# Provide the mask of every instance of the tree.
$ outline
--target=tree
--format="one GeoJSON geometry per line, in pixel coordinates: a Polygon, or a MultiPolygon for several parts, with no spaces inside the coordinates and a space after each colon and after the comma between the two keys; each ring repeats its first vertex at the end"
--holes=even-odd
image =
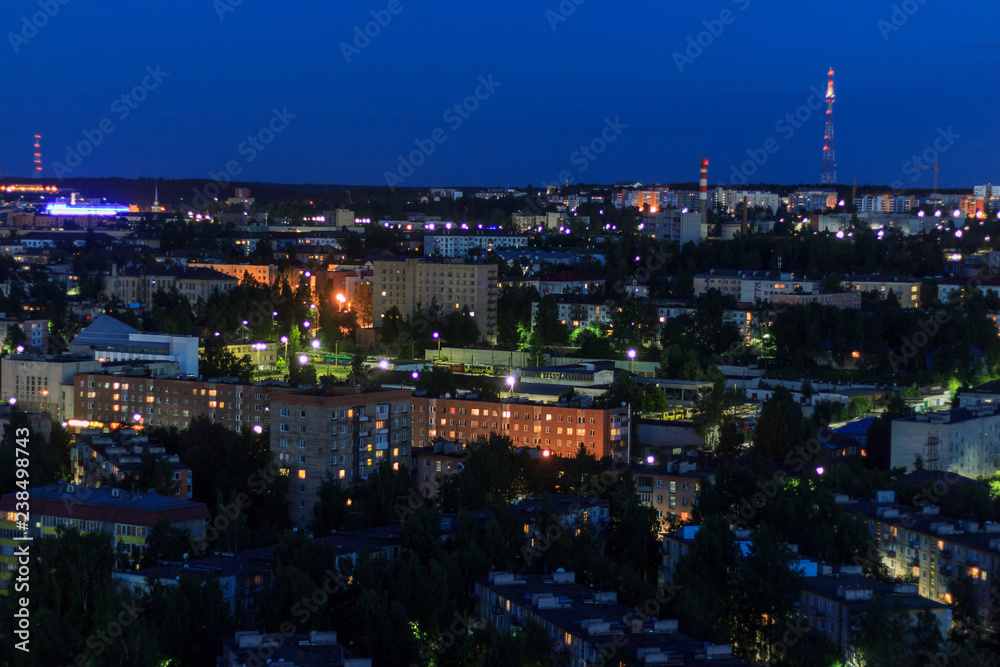
{"type": "Polygon", "coordinates": [[[773,460],[782,460],[797,446],[806,440],[801,407],[794,400],[790,392],[782,387],[777,387],[771,397],[764,402],[754,434],[752,450],[757,456],[769,458],[773,460]]]}
{"type": "Polygon", "coordinates": [[[288,382],[293,385],[315,385],[317,382],[317,371],[315,365],[308,363],[304,365],[297,362],[290,364],[289,369],[288,382]]]}
{"type": "Polygon", "coordinates": [[[254,378],[254,370],[251,358],[247,355],[237,356],[226,344],[221,337],[210,337],[206,341],[199,357],[199,369],[201,376],[205,378],[222,377],[238,377],[243,383],[251,383],[254,378]]]}
{"type": "Polygon", "coordinates": [[[532,333],[538,336],[540,345],[544,347],[563,345],[569,341],[569,329],[560,321],[559,316],[558,306],[554,298],[547,293],[538,304],[534,319],[532,333]]]}

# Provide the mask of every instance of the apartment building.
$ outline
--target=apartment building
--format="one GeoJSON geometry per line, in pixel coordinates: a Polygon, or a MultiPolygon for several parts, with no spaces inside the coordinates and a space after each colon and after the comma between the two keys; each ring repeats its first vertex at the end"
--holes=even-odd
{"type": "Polygon", "coordinates": [[[645,215],[639,228],[644,236],[666,242],[675,242],[682,246],[688,243],[699,244],[708,237],[708,226],[703,221],[702,213],[683,209],[670,209],[651,212],[645,215]]]}
{"type": "Polygon", "coordinates": [[[884,298],[892,294],[896,296],[901,306],[905,308],[919,308],[921,304],[921,288],[922,284],[921,280],[899,278],[887,276],[856,274],[847,274],[842,279],[845,289],[857,291],[864,293],[875,293],[884,298]]]}
{"type": "Polygon", "coordinates": [[[544,575],[517,575],[505,572],[490,572],[487,577],[474,578],[475,615],[501,632],[511,632],[529,622],[539,624],[551,638],[553,651],[565,664],[582,667],[597,665],[674,665],[682,667],[710,664],[725,667],[747,666],[745,662],[732,658],[732,646],[708,644],[679,633],[677,621],[646,617],[618,601],[615,591],[596,591],[576,582],[575,573],[560,571],[544,575]]]}
{"type": "Polygon", "coordinates": [[[124,429],[108,434],[91,431],[80,433],[76,438],[77,455],[73,462],[76,467],[74,474],[75,481],[86,486],[99,486],[105,477],[113,479],[121,485],[130,486],[135,484],[145,463],[151,460],[170,467],[172,488],[170,495],[190,500],[193,496],[193,484],[192,469],[180,462],[178,455],[168,455],[164,447],[150,442],[148,438],[130,429],[124,429]]]}
{"type": "Polygon", "coordinates": [[[275,284],[278,278],[278,267],[274,265],[236,264],[224,264],[191,262],[186,265],[190,268],[199,268],[211,270],[237,279],[242,282],[245,275],[249,275],[254,280],[261,284],[269,286],[275,284]]]}
{"type": "Polygon", "coordinates": [[[801,306],[814,303],[843,310],[848,309],[861,309],[861,291],[850,291],[807,293],[775,294],[770,299],[770,303],[775,306],[801,306]]]}
{"type": "Polygon", "coordinates": [[[770,303],[773,296],[798,293],[819,293],[820,281],[804,280],[791,273],[768,271],[714,270],[709,272],[696,275],[693,280],[694,292],[695,296],[699,296],[711,289],[716,289],[724,296],[732,297],[739,303],[753,304],[759,301],[770,303]]]}
{"type": "Polygon", "coordinates": [[[836,208],[838,204],[837,192],[834,190],[800,190],[792,193],[789,198],[789,210],[794,213],[803,209],[808,212],[836,208]]]}
{"type": "Polygon", "coordinates": [[[76,373],[73,384],[74,421],[70,426],[81,426],[118,428],[122,425],[162,426],[186,429],[195,417],[203,416],[232,430],[265,428],[270,420],[270,404],[273,395],[289,389],[273,382],[248,384],[235,380],[205,381],[180,377],[162,377],[100,372],[96,373],[76,373]]]}
{"type": "Polygon", "coordinates": [[[677,517],[682,521],[689,521],[692,517],[702,485],[707,473],[701,472],[678,472],[666,466],[640,465],[632,468],[640,501],[656,510],[658,518],[664,523],[672,517],[677,517]]]}
{"type": "Polygon", "coordinates": [[[448,258],[458,258],[465,257],[472,250],[477,249],[485,253],[505,249],[527,248],[529,238],[525,235],[513,235],[500,232],[465,231],[457,231],[444,234],[428,234],[424,236],[424,255],[428,257],[437,256],[448,258]]]}
{"type": "Polygon", "coordinates": [[[984,403],[979,405],[919,414],[901,419],[893,420],[891,434],[891,466],[914,469],[916,457],[920,456],[926,469],[946,471],[974,479],[1000,472],[1000,404],[984,403]]]}
{"type": "Polygon", "coordinates": [[[721,206],[730,213],[734,212],[745,200],[750,208],[758,207],[770,209],[772,213],[776,212],[783,204],[781,197],[774,193],[762,191],[750,191],[730,189],[718,187],[711,191],[710,196],[713,207],[721,206]]]}
{"type": "Polygon", "coordinates": [[[437,440],[447,440],[468,443],[495,433],[502,433],[510,437],[515,447],[525,446],[549,451],[551,455],[559,457],[573,457],[581,445],[598,459],[619,455],[625,450],[629,435],[627,406],[607,409],[538,403],[525,401],[492,401],[475,398],[437,398],[414,395],[413,400],[413,441],[415,446],[427,447],[437,440]]]}
{"type": "MultiPolygon", "coordinates": [[[[94,488],[81,487],[73,484],[52,484],[30,490],[31,509],[27,535],[36,539],[55,536],[58,528],[75,528],[84,532],[104,532],[116,548],[135,558],[144,552],[151,528],[159,521],[167,521],[174,527],[188,530],[194,539],[204,539],[206,523],[210,517],[208,509],[203,503],[149,493],[133,493],[110,487],[94,488]]],[[[8,493],[0,497],[0,593],[6,594],[5,588],[17,566],[14,550],[22,544],[13,538],[24,534],[17,526],[18,515],[16,493],[8,493]]]]}
{"type": "Polygon", "coordinates": [[[425,447],[412,447],[412,469],[417,485],[418,493],[425,498],[435,498],[446,478],[456,474],[462,470],[462,464],[466,454],[466,449],[463,443],[437,441],[425,447]]]}
{"type": "Polygon", "coordinates": [[[19,407],[27,412],[44,412],[50,414],[55,421],[64,421],[75,418],[75,403],[72,390],[74,374],[84,372],[95,372],[100,370],[102,363],[90,357],[79,355],[64,355],[56,357],[37,357],[29,355],[9,355],[0,359],[0,391],[5,398],[14,397],[19,407]]]}
{"type": "MultiPolygon", "coordinates": [[[[586,328],[590,326],[605,327],[610,327],[612,310],[615,306],[614,302],[609,300],[591,301],[570,297],[554,296],[558,310],[558,318],[562,324],[576,328],[586,328]]],[[[536,314],[539,303],[535,301],[532,305],[532,322],[536,314]]]]}
{"type": "Polygon", "coordinates": [[[356,479],[363,479],[380,464],[389,463],[397,470],[411,461],[411,390],[365,390],[359,387],[332,387],[322,391],[298,391],[276,394],[271,397],[271,418],[270,445],[279,465],[289,476],[288,499],[292,523],[301,529],[305,529],[312,517],[313,506],[322,483],[329,478],[348,483],[356,479]]]}
{"type": "Polygon", "coordinates": [[[815,631],[824,635],[839,648],[848,665],[858,665],[854,641],[857,631],[875,599],[884,600],[889,606],[904,609],[908,615],[910,625],[916,625],[922,612],[929,612],[935,617],[942,638],[946,638],[952,626],[951,609],[945,604],[918,596],[916,583],[886,583],[860,575],[861,568],[856,566],[843,567],[835,574],[829,566],[824,566],[822,575],[801,577],[799,584],[797,614],[815,631]]]}
{"type": "Polygon", "coordinates": [[[24,335],[25,339],[23,346],[27,349],[32,349],[45,353],[48,342],[49,321],[45,319],[27,319],[23,320],[7,319],[0,313],[0,335],[0,344],[6,340],[12,328],[19,328],[24,335]]]}
{"type": "Polygon", "coordinates": [[[480,336],[487,341],[495,341],[497,322],[498,275],[496,264],[472,264],[455,261],[436,262],[418,258],[402,258],[395,260],[376,260],[373,267],[373,310],[376,328],[381,326],[380,315],[395,306],[404,316],[413,316],[418,309],[426,310],[433,304],[440,306],[442,316],[467,308],[479,327],[480,336]]]}
{"type": "Polygon", "coordinates": [[[920,509],[895,503],[893,491],[877,491],[875,500],[856,500],[838,496],[845,511],[862,516],[877,542],[882,561],[887,567],[890,575],[916,584],[919,596],[947,604],[954,603],[951,585],[959,574],[967,574],[972,580],[979,609],[979,621],[984,624],[997,620],[997,579],[1000,575],[1000,524],[957,520],[940,516],[937,506],[926,506],[920,509]]]}
{"type": "Polygon", "coordinates": [[[114,301],[137,302],[148,308],[154,293],[161,289],[168,292],[175,289],[193,304],[199,300],[206,301],[215,292],[227,292],[239,285],[239,279],[208,268],[177,266],[135,266],[119,270],[118,265],[113,265],[111,274],[104,277],[104,290],[107,298],[114,301]]]}
{"type": "Polygon", "coordinates": [[[610,523],[609,500],[597,498],[561,495],[555,494],[545,498],[531,497],[522,499],[510,509],[522,524],[528,550],[527,554],[541,554],[550,546],[553,540],[551,534],[553,525],[559,526],[559,531],[577,536],[586,528],[592,529],[596,537],[608,530],[610,523]]]}

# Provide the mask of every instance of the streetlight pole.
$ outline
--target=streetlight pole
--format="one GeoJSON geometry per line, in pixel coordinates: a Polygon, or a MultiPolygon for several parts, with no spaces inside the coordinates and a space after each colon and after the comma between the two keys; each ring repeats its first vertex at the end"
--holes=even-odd
{"type": "Polygon", "coordinates": [[[432,333],[432,338],[437,341],[437,352],[438,360],[440,360],[441,354],[441,340],[439,332],[436,331],[432,333]]]}
{"type": "Polygon", "coordinates": [[[632,348],[627,351],[627,356],[629,360],[630,364],[630,377],[633,373],[634,361],[637,355],[637,351],[633,348],[632,348]]]}

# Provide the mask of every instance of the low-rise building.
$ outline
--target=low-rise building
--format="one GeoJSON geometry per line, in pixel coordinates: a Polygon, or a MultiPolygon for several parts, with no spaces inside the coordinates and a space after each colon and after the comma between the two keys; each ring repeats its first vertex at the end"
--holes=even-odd
{"type": "Polygon", "coordinates": [[[87,354],[101,362],[130,361],[173,361],[178,363],[180,374],[198,376],[199,349],[197,337],[145,332],[141,332],[107,314],[102,314],[74,338],[70,344],[70,352],[76,354],[87,354]]]}
{"type": "Polygon", "coordinates": [[[224,264],[189,262],[187,267],[209,269],[234,278],[242,282],[245,276],[249,275],[254,280],[266,286],[274,285],[278,278],[278,269],[277,265],[233,264],[224,264]]]}
{"type": "Polygon", "coordinates": [[[24,336],[23,346],[27,349],[31,349],[41,352],[47,352],[49,322],[45,319],[26,319],[22,320],[8,319],[0,313],[0,343],[5,342],[13,327],[19,328],[24,336]]]}
{"type": "Polygon", "coordinates": [[[424,239],[424,255],[430,257],[435,255],[448,258],[465,257],[471,250],[476,249],[480,250],[484,253],[505,249],[526,248],[528,244],[528,237],[524,235],[516,235],[499,232],[487,232],[471,231],[456,231],[445,234],[425,234],[424,239]]]}
{"type": "Polygon", "coordinates": [[[710,664],[726,667],[746,666],[745,662],[732,658],[732,646],[708,644],[679,633],[677,621],[647,617],[618,602],[614,591],[596,591],[575,582],[575,573],[560,571],[546,575],[516,575],[504,572],[494,572],[474,580],[475,615],[501,632],[512,632],[530,622],[538,624],[552,639],[553,652],[570,665],[582,666],[603,664],[628,665],[674,665],[682,667],[710,664]]]}
{"type": "Polygon", "coordinates": [[[337,633],[333,631],[286,635],[282,633],[264,634],[248,632],[237,632],[233,638],[222,638],[222,656],[219,663],[222,667],[254,667],[265,664],[283,664],[289,667],[371,667],[372,661],[368,658],[358,658],[350,651],[337,643],[337,633]]]}
{"type": "Polygon", "coordinates": [[[466,453],[465,446],[461,443],[437,441],[425,447],[412,447],[412,469],[417,485],[418,493],[425,498],[435,498],[445,479],[460,472],[463,468],[463,463],[466,453]]]}
{"type": "MultiPolygon", "coordinates": [[[[192,539],[204,540],[206,522],[210,517],[208,509],[203,503],[149,493],[133,493],[110,487],[91,488],[68,484],[54,484],[30,489],[31,504],[27,535],[35,539],[56,536],[58,528],[74,528],[84,532],[104,532],[117,550],[135,559],[143,554],[151,530],[159,521],[166,521],[173,527],[189,531],[192,539]]],[[[14,492],[0,496],[0,592],[4,589],[16,568],[17,557],[12,554],[20,543],[14,537],[24,535],[24,530],[18,527],[18,502],[14,492]]]]}
{"type": "Polygon", "coordinates": [[[121,484],[134,486],[138,480],[145,464],[169,466],[171,487],[170,495],[191,500],[193,496],[193,484],[192,469],[180,462],[178,455],[168,455],[164,447],[150,442],[148,438],[130,429],[124,429],[108,434],[91,431],[80,433],[77,437],[77,448],[75,480],[85,486],[99,486],[102,477],[108,477],[121,484]]]}
{"type": "Polygon", "coordinates": [[[122,301],[128,303],[137,302],[148,308],[151,302],[153,294],[160,290],[167,292],[175,289],[190,301],[192,305],[200,301],[205,302],[214,292],[228,292],[239,285],[239,279],[207,268],[151,266],[131,267],[119,270],[117,265],[113,265],[111,274],[106,276],[104,282],[104,290],[108,299],[122,301]]]}
{"type": "Polygon", "coordinates": [[[853,274],[843,276],[842,281],[846,290],[867,293],[874,293],[884,298],[895,294],[901,307],[908,308],[919,308],[921,304],[921,290],[922,284],[921,280],[900,278],[888,276],[853,274]]]}
{"type": "Polygon", "coordinates": [[[979,620],[984,626],[996,620],[997,612],[994,595],[995,580],[1000,576],[1000,524],[957,520],[941,516],[936,505],[917,509],[895,503],[895,494],[891,491],[877,491],[875,500],[855,500],[841,496],[837,497],[846,512],[862,516],[876,540],[882,561],[888,569],[890,575],[916,584],[918,595],[947,604],[954,603],[952,586],[958,576],[965,573],[971,579],[978,606],[979,620]]]}
{"type": "Polygon", "coordinates": [[[858,664],[854,641],[864,617],[876,599],[880,599],[890,607],[904,610],[909,617],[911,625],[916,625],[921,613],[928,612],[934,615],[943,641],[947,637],[952,625],[951,610],[947,605],[918,596],[916,583],[886,583],[860,575],[860,568],[855,566],[844,567],[840,573],[834,574],[828,566],[823,566],[823,574],[816,576],[805,576],[800,579],[798,595],[798,614],[813,631],[824,635],[838,646],[850,666],[858,664]]]}

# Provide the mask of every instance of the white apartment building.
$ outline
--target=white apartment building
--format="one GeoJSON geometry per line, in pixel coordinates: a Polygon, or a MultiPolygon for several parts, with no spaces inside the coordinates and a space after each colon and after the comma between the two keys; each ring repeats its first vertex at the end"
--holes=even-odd
{"type": "Polygon", "coordinates": [[[891,437],[891,467],[903,467],[913,471],[917,455],[921,457],[926,469],[948,471],[974,479],[1000,472],[1000,406],[991,404],[974,406],[921,414],[893,421],[891,437]]]}

